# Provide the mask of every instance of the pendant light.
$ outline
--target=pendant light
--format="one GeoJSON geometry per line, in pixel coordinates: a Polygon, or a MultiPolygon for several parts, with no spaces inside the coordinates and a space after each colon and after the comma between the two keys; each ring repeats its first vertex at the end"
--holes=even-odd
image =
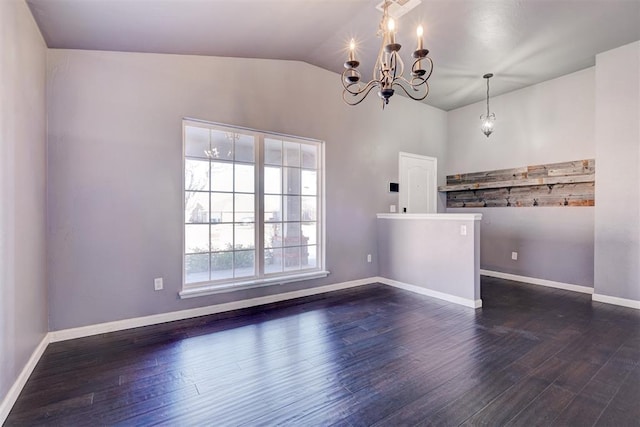
{"type": "Polygon", "coordinates": [[[486,105],[487,107],[485,115],[481,115],[480,118],[482,122],[481,129],[487,138],[494,131],[495,113],[490,113],[489,106],[489,79],[494,76],[491,72],[483,76],[486,80],[487,84],[487,88],[486,105]]]}

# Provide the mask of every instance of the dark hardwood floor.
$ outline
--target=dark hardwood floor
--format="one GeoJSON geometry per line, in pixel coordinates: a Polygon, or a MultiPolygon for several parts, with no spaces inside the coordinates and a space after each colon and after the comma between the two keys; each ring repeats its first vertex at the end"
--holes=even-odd
{"type": "Polygon", "coordinates": [[[640,311],[593,302],[587,295],[482,277],[483,309],[474,310],[377,284],[267,306],[51,344],[34,371],[7,420],[5,425],[211,425],[220,426],[289,424],[294,425],[396,426],[401,425],[519,425],[622,426],[640,425],[640,311]]]}

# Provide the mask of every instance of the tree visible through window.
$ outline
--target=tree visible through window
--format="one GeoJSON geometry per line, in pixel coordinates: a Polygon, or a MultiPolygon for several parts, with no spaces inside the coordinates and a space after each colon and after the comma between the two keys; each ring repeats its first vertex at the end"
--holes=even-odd
{"type": "Polygon", "coordinates": [[[322,142],[186,120],[183,125],[184,143],[184,288],[252,282],[322,270],[321,232],[322,142]]]}

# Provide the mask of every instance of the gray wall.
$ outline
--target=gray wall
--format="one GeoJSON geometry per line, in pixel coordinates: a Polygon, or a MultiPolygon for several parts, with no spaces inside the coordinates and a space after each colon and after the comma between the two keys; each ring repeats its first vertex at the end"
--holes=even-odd
{"type": "Polygon", "coordinates": [[[597,294],[635,300],[640,300],[640,41],[601,54],[596,57],[596,151],[597,158],[596,175],[595,242],[595,290],[597,294]]]}
{"type": "Polygon", "coordinates": [[[0,5],[0,192],[0,403],[47,332],[47,298],[45,262],[45,122],[45,107],[46,55],[44,43],[25,2],[21,0],[1,0],[0,5]]]}
{"type": "Polygon", "coordinates": [[[378,244],[380,271],[380,277],[465,299],[471,304],[480,299],[479,260],[480,222],[472,219],[442,219],[402,218],[404,214],[396,214],[394,219],[382,218],[378,219],[378,244]],[[460,228],[463,224],[467,229],[467,235],[460,235],[460,228]]]}
{"type": "Polygon", "coordinates": [[[376,212],[387,212],[389,203],[397,203],[397,195],[387,193],[387,182],[397,180],[398,150],[433,156],[445,164],[446,112],[396,96],[383,112],[375,95],[356,108],[342,105],[338,75],[300,62],[170,55],[63,50],[48,51],[48,262],[51,330],[61,329],[190,308],[292,290],[374,276],[378,275],[376,245],[376,212]],[[176,297],[181,285],[181,169],[181,120],[184,116],[326,140],[326,202],[327,268],[333,273],[325,279],[184,300],[176,297]],[[154,292],[153,278],[163,276],[166,290],[154,292]],[[373,254],[373,263],[365,262],[368,253],[373,254]]]}
{"type": "MultiPolygon", "coordinates": [[[[490,99],[491,109],[496,115],[495,131],[488,139],[481,133],[479,117],[486,109],[484,101],[448,112],[448,149],[445,174],[474,172],[591,158],[595,157],[594,123],[595,119],[595,69],[590,68],[582,71],[490,99]]],[[[593,287],[594,207],[574,207],[569,208],[500,208],[448,209],[447,212],[471,213],[476,212],[482,213],[481,268],[531,277],[593,287]],[[517,261],[511,261],[511,251],[520,253],[517,261]]],[[[500,84],[500,80],[510,78],[497,73],[491,82],[494,87],[500,84]]],[[[596,193],[596,204],[601,203],[596,193]]],[[[597,159],[596,170],[600,167],[597,159]]]]}

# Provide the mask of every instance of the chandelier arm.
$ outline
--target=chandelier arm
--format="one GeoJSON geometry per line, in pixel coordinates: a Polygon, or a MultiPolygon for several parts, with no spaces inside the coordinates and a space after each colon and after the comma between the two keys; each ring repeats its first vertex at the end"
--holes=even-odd
{"type": "Polygon", "coordinates": [[[402,76],[394,80],[394,84],[400,85],[404,85],[408,86],[415,91],[419,91],[422,86],[427,84],[427,80],[422,77],[418,76],[413,76],[411,80],[407,80],[404,76],[402,76]]]}
{"type": "Polygon", "coordinates": [[[399,81],[403,81],[401,82],[405,83],[411,87],[415,91],[419,90],[420,86],[426,85],[427,81],[423,77],[417,76],[413,76],[411,80],[407,80],[404,76],[401,76],[394,80],[394,84],[401,84],[397,82],[399,81]],[[414,83],[414,81],[418,81],[420,83],[414,83]]]}
{"type": "Polygon", "coordinates": [[[394,73],[393,77],[395,81],[397,75],[402,76],[404,75],[404,62],[401,57],[397,52],[394,52],[395,61],[394,66],[394,73]],[[399,70],[397,64],[399,64],[399,70]]]}
{"type": "Polygon", "coordinates": [[[381,77],[382,72],[381,71],[383,67],[383,63],[382,56],[384,54],[383,45],[384,44],[382,44],[379,50],[378,54],[376,58],[376,61],[373,67],[372,77],[375,81],[376,77],[376,73],[380,73],[380,74],[376,80],[380,80],[382,76],[381,77]]]}
{"type": "Polygon", "coordinates": [[[343,92],[347,92],[353,96],[357,96],[365,92],[369,93],[371,89],[382,84],[377,80],[370,80],[365,86],[360,89],[355,91],[350,89],[350,86],[356,85],[355,83],[350,85],[345,86],[343,92]]]}
{"type": "MultiPolygon", "coordinates": [[[[408,96],[412,99],[418,101],[424,100],[427,96],[429,92],[429,86],[427,82],[425,80],[424,85],[425,94],[421,96],[413,96],[404,86],[401,82],[402,80],[406,82],[406,78],[401,80],[397,78],[395,82],[394,80],[393,86],[397,86],[401,88],[407,96],[408,96]]],[[[416,87],[411,87],[416,91],[417,91],[416,87]]]]}
{"type": "Polygon", "coordinates": [[[349,89],[347,88],[354,85],[359,85],[360,81],[359,80],[354,82],[348,83],[346,77],[347,77],[347,73],[351,72],[355,72],[359,79],[361,77],[360,72],[356,69],[345,69],[342,73],[342,84],[345,89],[349,89]]]}
{"type": "Polygon", "coordinates": [[[357,93],[354,93],[347,90],[344,90],[342,96],[345,103],[351,106],[355,106],[359,104],[366,99],[366,98],[371,90],[376,86],[375,84],[371,85],[375,81],[371,81],[363,90],[357,93]],[[355,97],[362,95],[362,97],[354,102],[351,102],[346,96],[347,92],[348,93],[355,97]]]}
{"type": "Polygon", "coordinates": [[[347,86],[350,86],[354,84],[357,84],[357,82],[353,83],[346,84],[346,76],[345,74],[351,70],[349,70],[347,69],[342,72],[342,76],[341,83],[346,90],[347,86]]]}
{"type": "Polygon", "coordinates": [[[429,63],[429,71],[426,76],[422,76],[422,77],[425,81],[429,79],[431,76],[434,68],[433,66],[433,62],[431,58],[427,56],[421,60],[427,60],[429,63]]]}

